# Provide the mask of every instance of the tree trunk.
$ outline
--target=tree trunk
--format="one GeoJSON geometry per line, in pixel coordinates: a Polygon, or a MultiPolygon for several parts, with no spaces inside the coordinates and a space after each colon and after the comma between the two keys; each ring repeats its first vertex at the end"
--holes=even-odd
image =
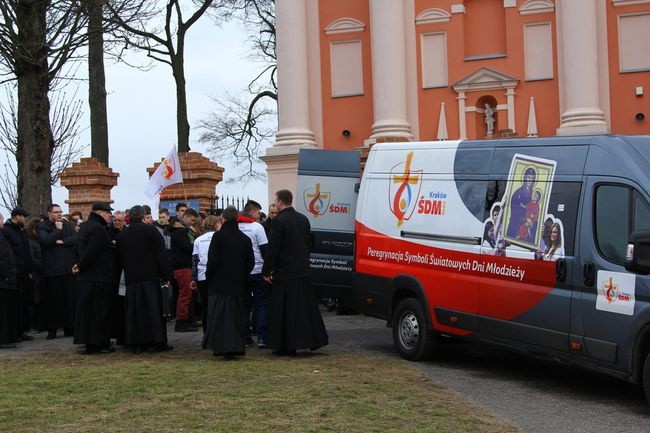
{"type": "Polygon", "coordinates": [[[179,40],[179,48],[176,56],[171,57],[172,62],[173,74],[176,86],[177,102],[177,126],[178,152],[189,152],[190,148],[189,143],[190,127],[188,119],[187,105],[186,84],[184,69],[184,58],[182,48],[182,44],[179,40]]]}
{"type": "Polygon", "coordinates": [[[91,140],[91,156],[108,166],[109,162],[108,130],[105,81],[103,27],[103,16],[102,11],[105,0],[86,0],[89,22],[88,23],[89,57],[88,63],[89,71],[89,97],[91,140]]]}
{"type": "Polygon", "coordinates": [[[48,95],[49,87],[49,73],[47,60],[46,31],[46,10],[50,1],[44,0],[21,0],[17,6],[16,15],[19,37],[22,42],[22,49],[15,62],[18,87],[17,164],[17,174],[18,204],[35,214],[45,213],[47,207],[51,202],[51,158],[54,142],[49,116],[50,104],[48,95]]]}

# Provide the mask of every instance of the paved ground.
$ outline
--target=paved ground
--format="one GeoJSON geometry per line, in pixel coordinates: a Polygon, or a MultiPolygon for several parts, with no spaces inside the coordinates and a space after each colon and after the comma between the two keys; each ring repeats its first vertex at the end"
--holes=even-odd
{"type": "MultiPolygon", "coordinates": [[[[435,360],[413,364],[435,381],[468,396],[472,400],[530,433],[570,432],[575,433],[650,433],[650,409],[640,388],[611,378],[579,369],[528,358],[490,347],[475,344],[452,343],[439,345],[435,360]]],[[[385,322],[361,315],[341,316],[323,312],[330,339],[330,345],[320,351],[327,353],[348,352],[400,358],[393,347],[391,330],[385,327],[385,322]]],[[[21,343],[17,349],[0,351],[0,356],[4,355],[56,350],[79,350],[72,345],[71,338],[59,338],[49,341],[45,340],[46,333],[39,333],[32,342],[21,343]]],[[[170,326],[170,343],[179,348],[199,348],[201,333],[175,333],[170,326]]],[[[253,348],[249,353],[253,354],[259,349],[253,348]]]]}

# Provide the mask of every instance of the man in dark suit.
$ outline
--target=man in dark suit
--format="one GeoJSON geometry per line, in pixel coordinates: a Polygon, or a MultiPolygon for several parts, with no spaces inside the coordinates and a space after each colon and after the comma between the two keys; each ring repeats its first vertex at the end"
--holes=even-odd
{"type": "Polygon", "coordinates": [[[265,280],[272,285],[271,291],[270,316],[267,345],[278,355],[293,355],[297,349],[309,349],[314,350],[328,344],[328,336],[318,308],[318,301],[311,288],[309,278],[310,262],[309,258],[311,241],[309,220],[292,207],[293,194],[287,190],[281,190],[276,193],[275,204],[280,213],[271,222],[271,234],[262,272],[265,280]]]}

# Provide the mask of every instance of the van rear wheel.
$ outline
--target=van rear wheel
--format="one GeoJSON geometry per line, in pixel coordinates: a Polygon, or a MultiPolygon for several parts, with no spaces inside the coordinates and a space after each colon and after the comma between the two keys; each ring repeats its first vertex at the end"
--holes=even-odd
{"type": "Polygon", "coordinates": [[[392,327],[394,343],[403,358],[413,361],[424,360],[430,358],[434,348],[435,340],[433,333],[428,330],[422,304],[416,299],[410,297],[399,302],[394,312],[393,317],[392,327]]]}

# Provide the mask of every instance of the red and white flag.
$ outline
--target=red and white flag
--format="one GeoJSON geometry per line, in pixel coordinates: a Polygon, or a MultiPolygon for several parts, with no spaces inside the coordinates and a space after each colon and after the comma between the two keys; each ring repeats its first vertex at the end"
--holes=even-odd
{"type": "Polygon", "coordinates": [[[160,192],[166,187],[170,185],[183,182],[183,180],[178,154],[174,147],[164,159],[150,178],[147,186],[144,192],[148,197],[153,198],[157,197],[160,192]]]}

